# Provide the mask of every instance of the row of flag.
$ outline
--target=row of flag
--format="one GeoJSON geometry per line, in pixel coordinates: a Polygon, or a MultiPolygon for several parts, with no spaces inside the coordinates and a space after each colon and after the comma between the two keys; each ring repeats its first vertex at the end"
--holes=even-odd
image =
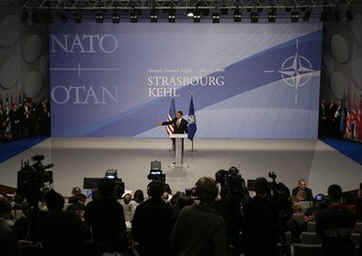
{"type": "MultiPolygon", "coordinates": [[[[194,137],[197,130],[196,119],[194,105],[193,101],[193,97],[191,95],[191,98],[189,107],[188,120],[187,118],[188,124],[188,138],[189,140],[193,140],[194,137]]],[[[173,97],[170,104],[170,107],[169,112],[167,117],[168,121],[172,121],[175,117],[176,115],[176,111],[175,100],[173,97]]],[[[172,125],[168,125],[167,127],[166,125],[166,131],[168,135],[173,134],[174,130],[174,128],[172,125]]]]}

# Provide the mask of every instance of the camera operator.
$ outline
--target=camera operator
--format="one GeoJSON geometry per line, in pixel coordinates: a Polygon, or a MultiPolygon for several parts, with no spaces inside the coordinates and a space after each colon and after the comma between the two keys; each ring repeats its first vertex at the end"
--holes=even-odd
{"type": "Polygon", "coordinates": [[[164,184],[160,181],[154,180],[147,186],[147,192],[149,196],[149,199],[139,204],[135,212],[132,223],[132,235],[136,243],[139,243],[138,250],[141,256],[149,255],[168,256],[170,252],[168,243],[172,228],[174,223],[173,212],[170,206],[161,198],[164,191],[164,184]]]}
{"type": "Polygon", "coordinates": [[[41,243],[44,249],[44,255],[57,255],[61,256],[66,255],[80,255],[83,249],[84,243],[87,238],[87,232],[80,218],[74,214],[63,210],[65,201],[63,196],[51,189],[45,196],[45,200],[48,211],[44,216],[39,216],[38,225],[36,229],[37,238],[41,243]]]}
{"type": "Polygon", "coordinates": [[[10,225],[8,220],[11,215],[11,206],[9,202],[4,198],[0,198],[0,241],[1,255],[4,256],[13,256],[17,255],[17,244],[15,232],[13,230],[12,226],[10,225]]]}
{"type": "Polygon", "coordinates": [[[181,212],[174,227],[171,238],[171,246],[176,256],[187,255],[201,256],[204,255],[225,256],[227,243],[226,240],[225,223],[223,219],[213,207],[218,193],[218,189],[215,180],[209,177],[201,177],[196,183],[196,192],[200,202],[199,204],[194,204],[191,206],[186,206],[181,212]]]}
{"type": "Polygon", "coordinates": [[[256,178],[255,187],[256,196],[250,200],[245,210],[245,223],[244,230],[245,254],[246,256],[271,255],[271,256],[276,255],[277,249],[277,244],[279,237],[279,219],[278,214],[271,200],[268,199],[269,185],[265,178],[256,178]]]}
{"type": "Polygon", "coordinates": [[[105,178],[99,181],[97,195],[94,195],[94,200],[87,204],[84,215],[84,219],[92,229],[93,240],[95,244],[96,250],[99,255],[105,252],[113,253],[114,252],[123,252],[126,248],[127,244],[126,237],[126,230],[124,214],[122,206],[117,201],[115,194],[115,180],[105,178]]]}
{"type": "Polygon", "coordinates": [[[241,242],[242,225],[244,216],[243,210],[247,203],[249,199],[249,194],[245,185],[245,181],[244,180],[239,173],[239,170],[235,167],[231,167],[228,171],[224,170],[220,170],[216,172],[215,177],[216,181],[220,184],[220,200],[216,201],[215,208],[218,212],[224,219],[226,226],[226,230],[228,246],[230,253],[240,254],[243,250],[241,242]]]}
{"type": "Polygon", "coordinates": [[[341,204],[342,190],[339,185],[334,184],[328,187],[328,195],[329,203],[328,208],[321,210],[316,219],[316,230],[322,241],[323,255],[329,256],[340,255],[348,255],[346,256],[354,255],[354,248],[355,246],[351,239],[352,234],[356,219],[354,214],[350,210],[346,208],[341,204]]]}

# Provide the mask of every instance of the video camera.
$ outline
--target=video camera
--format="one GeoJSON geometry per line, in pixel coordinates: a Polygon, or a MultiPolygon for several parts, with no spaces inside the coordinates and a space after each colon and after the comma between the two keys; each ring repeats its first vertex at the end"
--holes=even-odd
{"type": "Polygon", "coordinates": [[[20,170],[17,174],[17,203],[21,204],[25,198],[29,204],[34,205],[38,203],[43,197],[48,188],[53,182],[53,173],[50,169],[55,166],[52,164],[45,165],[41,162],[45,159],[44,155],[36,155],[31,158],[34,163],[31,165],[29,161],[22,161],[20,170]]]}
{"type": "Polygon", "coordinates": [[[148,180],[155,181],[159,182],[163,184],[166,184],[166,176],[161,169],[161,162],[156,160],[151,162],[151,167],[148,175],[147,176],[148,180]]]}
{"type": "Polygon", "coordinates": [[[233,197],[238,196],[241,198],[245,199],[249,197],[248,191],[245,184],[245,181],[239,173],[239,170],[235,167],[231,167],[227,170],[222,169],[215,173],[215,181],[221,185],[221,193],[225,193],[226,197],[231,196],[233,197]]]}
{"type": "Polygon", "coordinates": [[[125,191],[125,184],[122,180],[121,178],[118,178],[117,171],[116,169],[107,169],[104,178],[84,178],[83,184],[83,188],[86,189],[96,190],[102,182],[109,182],[113,185],[114,196],[116,199],[120,199],[124,193],[125,191]]]}

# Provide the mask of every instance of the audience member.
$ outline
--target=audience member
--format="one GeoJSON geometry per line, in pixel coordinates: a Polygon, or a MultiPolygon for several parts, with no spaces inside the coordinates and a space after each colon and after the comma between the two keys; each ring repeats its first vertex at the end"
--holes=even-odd
{"type": "Polygon", "coordinates": [[[271,256],[276,255],[276,248],[279,237],[279,220],[277,212],[271,201],[267,200],[266,198],[269,191],[269,186],[267,180],[264,178],[257,178],[255,184],[255,190],[256,194],[255,197],[250,200],[245,211],[245,224],[244,229],[245,237],[244,245],[245,243],[245,255],[248,256],[270,255],[271,256]]]}
{"type": "Polygon", "coordinates": [[[214,179],[207,177],[202,177],[196,183],[196,192],[199,198],[200,202],[199,204],[194,204],[191,206],[186,206],[181,212],[174,227],[171,238],[171,246],[176,256],[187,255],[208,255],[221,256],[226,255],[227,244],[226,239],[225,223],[223,219],[212,206],[213,206],[218,193],[217,185],[214,179]]]}
{"type": "Polygon", "coordinates": [[[142,190],[136,190],[134,193],[133,197],[133,201],[137,202],[139,204],[143,202],[144,200],[144,195],[142,190]]]}
{"type": "Polygon", "coordinates": [[[124,215],[126,223],[132,221],[134,214],[135,211],[137,206],[136,204],[132,203],[132,195],[129,193],[128,193],[124,195],[120,202],[123,208],[124,215]]]}
{"type": "Polygon", "coordinates": [[[331,185],[328,189],[329,206],[325,209],[320,211],[320,212],[316,219],[316,226],[317,232],[321,238],[322,242],[323,255],[328,256],[340,255],[344,255],[348,256],[353,255],[354,251],[354,245],[351,239],[351,235],[355,224],[355,216],[350,210],[346,208],[341,204],[342,190],[339,185],[331,185]]]}
{"type": "Polygon", "coordinates": [[[132,235],[134,239],[139,245],[139,252],[141,256],[150,255],[167,256],[170,254],[168,242],[174,222],[172,208],[162,200],[163,186],[160,182],[152,181],[148,186],[148,194],[150,198],[137,206],[132,223],[132,235]]]}
{"type": "Polygon", "coordinates": [[[61,256],[66,255],[81,255],[84,243],[87,238],[87,234],[81,219],[77,216],[71,213],[63,211],[64,203],[64,197],[53,190],[50,190],[45,196],[45,201],[47,206],[48,212],[45,216],[41,216],[38,221],[37,236],[41,242],[45,250],[44,255],[57,255],[61,256]]]}
{"type": "Polygon", "coordinates": [[[298,186],[297,187],[293,189],[292,194],[294,198],[294,200],[299,201],[313,201],[313,197],[312,190],[306,186],[308,185],[304,179],[300,179],[298,182],[298,186]]]}
{"type": "Polygon", "coordinates": [[[12,227],[8,221],[11,215],[11,206],[9,202],[4,198],[0,198],[0,245],[1,255],[4,256],[16,256],[17,254],[17,243],[15,233],[12,227]]]}
{"type": "Polygon", "coordinates": [[[127,245],[126,236],[126,230],[124,214],[122,206],[116,201],[114,190],[114,184],[112,180],[105,179],[99,184],[97,196],[94,196],[94,200],[87,204],[84,216],[86,222],[92,229],[93,240],[94,240],[97,252],[102,253],[107,252],[111,253],[116,252],[121,252],[125,250],[127,245]]]}

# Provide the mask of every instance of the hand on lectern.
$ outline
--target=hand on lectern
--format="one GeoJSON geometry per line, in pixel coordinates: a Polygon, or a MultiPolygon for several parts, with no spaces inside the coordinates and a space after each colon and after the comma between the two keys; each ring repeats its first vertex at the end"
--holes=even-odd
{"type": "Polygon", "coordinates": [[[156,120],[156,125],[158,126],[162,126],[162,121],[158,120],[157,122],[156,120]]]}

